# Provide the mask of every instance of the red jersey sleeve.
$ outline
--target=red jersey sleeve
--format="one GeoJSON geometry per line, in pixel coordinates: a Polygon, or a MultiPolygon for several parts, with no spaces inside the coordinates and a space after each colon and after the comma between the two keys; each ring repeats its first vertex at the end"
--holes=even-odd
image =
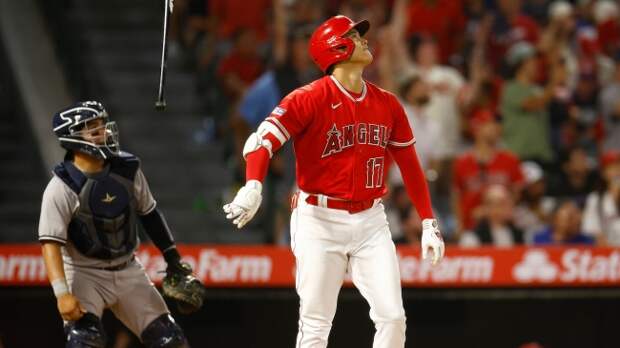
{"type": "Polygon", "coordinates": [[[415,143],[415,139],[412,128],[411,128],[404,110],[402,106],[395,97],[391,96],[390,101],[393,120],[392,129],[388,143],[388,145],[398,147],[404,147],[409,146],[415,143]]]}
{"type": "Polygon", "coordinates": [[[270,127],[270,130],[280,142],[280,146],[290,139],[303,131],[311,121],[313,113],[313,109],[309,95],[303,88],[294,91],[285,97],[280,103],[265,120],[267,122],[276,127],[270,127]]]}

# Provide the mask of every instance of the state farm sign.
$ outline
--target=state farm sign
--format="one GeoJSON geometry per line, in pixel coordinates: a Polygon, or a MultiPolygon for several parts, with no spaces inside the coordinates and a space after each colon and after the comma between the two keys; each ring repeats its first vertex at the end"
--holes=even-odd
{"type": "Polygon", "coordinates": [[[438,266],[432,266],[429,262],[421,260],[419,255],[413,254],[406,256],[399,253],[399,263],[401,276],[401,280],[405,283],[416,283],[420,282],[445,283],[457,282],[486,283],[492,281],[494,266],[494,261],[493,257],[487,256],[466,255],[454,256],[447,256],[438,266]]]}
{"type": "Polygon", "coordinates": [[[516,281],[523,283],[541,282],[546,283],[554,282],[587,284],[590,283],[618,283],[620,280],[620,251],[614,250],[607,254],[600,255],[595,255],[592,250],[586,249],[567,249],[563,250],[558,262],[551,259],[548,253],[543,249],[534,249],[525,252],[522,260],[513,269],[513,275],[516,281]]]}
{"type": "MultiPolygon", "coordinates": [[[[471,249],[463,249],[449,246],[443,261],[435,267],[420,259],[420,250],[408,247],[398,247],[397,251],[402,283],[404,287],[424,287],[447,288],[470,287],[488,288],[493,287],[607,287],[620,285],[620,249],[610,248],[560,247],[532,248],[525,247],[507,248],[497,248],[487,247],[471,249]]],[[[288,247],[263,246],[180,245],[179,248],[184,260],[192,265],[197,276],[209,287],[294,287],[295,259],[288,247]]],[[[0,245],[0,285],[31,286],[48,285],[46,273],[38,244],[0,245]]],[[[142,246],[136,254],[149,276],[156,283],[161,281],[166,265],[160,253],[153,246],[142,246]]],[[[350,285],[350,276],[345,284],[350,285]]]]}
{"type": "MultiPolygon", "coordinates": [[[[184,255],[183,260],[191,265],[197,277],[208,283],[267,283],[271,280],[273,259],[269,256],[265,255],[223,254],[215,248],[204,248],[196,253],[188,253],[184,255]]],[[[143,249],[137,255],[145,267],[152,280],[159,281],[163,278],[164,273],[160,271],[166,268],[165,262],[159,253],[151,249],[143,249]]]]}

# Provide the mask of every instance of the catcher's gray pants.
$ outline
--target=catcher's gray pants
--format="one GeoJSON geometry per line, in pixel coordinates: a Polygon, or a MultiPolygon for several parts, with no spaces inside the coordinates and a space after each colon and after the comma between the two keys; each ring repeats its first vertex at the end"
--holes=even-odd
{"type": "Polygon", "coordinates": [[[65,265],[66,278],[71,292],[80,302],[86,311],[92,313],[101,318],[105,308],[109,308],[119,320],[137,336],[140,337],[143,330],[155,319],[169,311],[163,299],[148,277],[142,265],[138,260],[134,259],[126,268],[118,271],[109,271],[98,269],[65,265]]]}

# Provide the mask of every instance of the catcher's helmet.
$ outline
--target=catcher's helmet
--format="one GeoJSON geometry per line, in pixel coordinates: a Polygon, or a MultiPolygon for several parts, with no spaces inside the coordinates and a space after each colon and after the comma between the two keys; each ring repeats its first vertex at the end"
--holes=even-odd
{"type": "Polygon", "coordinates": [[[362,37],[367,32],[370,26],[369,22],[366,20],[355,22],[343,15],[338,15],[327,20],[318,27],[313,33],[310,39],[309,50],[311,56],[313,60],[324,73],[334,64],[349,59],[353,53],[355,46],[354,42],[349,38],[342,37],[352,29],[356,29],[362,37]]]}
{"type": "Polygon", "coordinates": [[[106,111],[101,103],[94,101],[81,102],[57,112],[53,117],[53,130],[58,138],[62,147],[68,150],[78,151],[103,159],[118,155],[120,151],[118,140],[118,130],[115,122],[110,122],[106,111]],[[92,121],[100,119],[100,124],[92,121]]]}

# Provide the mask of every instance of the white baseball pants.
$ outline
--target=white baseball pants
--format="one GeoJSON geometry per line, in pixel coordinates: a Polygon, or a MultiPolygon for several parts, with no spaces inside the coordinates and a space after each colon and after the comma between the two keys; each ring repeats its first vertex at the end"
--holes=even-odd
{"type": "Polygon", "coordinates": [[[402,300],[402,293],[396,252],[388,226],[383,204],[376,202],[372,208],[353,214],[346,211],[310,205],[305,202],[307,194],[300,192],[297,207],[293,210],[291,221],[291,246],[296,259],[296,289],[300,299],[300,310],[299,329],[296,342],[296,348],[323,348],[327,346],[328,337],[336,310],[338,294],[345,278],[346,270],[350,269],[353,283],[370,305],[370,317],[374,322],[376,330],[374,338],[373,348],[404,348],[406,321],[402,300]]]}

